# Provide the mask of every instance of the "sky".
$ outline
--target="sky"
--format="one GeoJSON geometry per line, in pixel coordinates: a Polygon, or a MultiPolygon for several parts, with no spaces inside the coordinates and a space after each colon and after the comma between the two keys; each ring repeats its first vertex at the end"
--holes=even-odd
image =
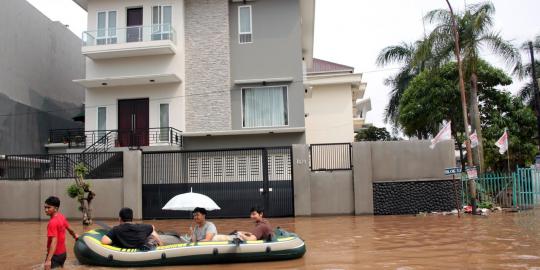
{"type": "MultiPolygon", "coordinates": [[[[446,2],[441,0],[316,0],[314,57],[355,67],[355,72],[363,74],[363,81],[367,83],[365,97],[371,97],[372,109],[366,116],[366,122],[371,123],[379,127],[388,127],[384,122],[384,109],[388,101],[389,87],[384,85],[384,79],[397,72],[398,65],[392,65],[383,67],[377,66],[375,62],[378,54],[384,47],[398,44],[403,41],[408,42],[413,42],[423,36],[425,30],[429,31],[431,25],[423,23],[422,18],[427,12],[434,9],[447,8],[446,2]]],[[[540,0],[492,0],[496,10],[493,31],[499,32],[507,40],[518,46],[540,34],[540,0]]],[[[79,38],[82,32],[86,30],[87,13],[71,0],[27,0],[33,5],[52,20],[59,21],[68,26],[79,38]]],[[[509,70],[502,61],[487,50],[483,50],[482,56],[494,65],[508,72],[509,70]]],[[[469,5],[480,1],[466,0],[450,0],[455,10],[463,10],[465,4],[469,5]]],[[[506,89],[514,93],[525,83],[515,78],[514,83],[506,89]]],[[[528,55],[523,52],[523,60],[528,61],[528,55]]]]}

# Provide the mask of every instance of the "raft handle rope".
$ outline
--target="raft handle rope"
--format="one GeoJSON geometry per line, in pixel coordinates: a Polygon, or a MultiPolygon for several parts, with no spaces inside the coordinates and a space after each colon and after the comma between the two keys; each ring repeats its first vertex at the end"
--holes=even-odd
{"type": "Polygon", "coordinates": [[[113,260],[113,255],[111,254],[109,254],[108,259],[109,261],[113,261],[114,259],[113,260]]]}
{"type": "Polygon", "coordinates": [[[166,260],[166,253],[162,253],[161,255],[161,259],[164,260],[166,260]]]}
{"type": "Polygon", "coordinates": [[[272,247],[268,246],[266,248],[266,253],[270,253],[271,252],[271,248],[272,247]]]}
{"type": "Polygon", "coordinates": [[[213,250],[213,255],[218,255],[218,250],[219,249],[215,248],[213,250]]]}

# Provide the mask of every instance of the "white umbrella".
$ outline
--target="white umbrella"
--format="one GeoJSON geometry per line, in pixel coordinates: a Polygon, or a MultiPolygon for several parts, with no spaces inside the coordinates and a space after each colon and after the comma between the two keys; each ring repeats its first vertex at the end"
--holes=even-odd
{"type": "Polygon", "coordinates": [[[219,210],[221,209],[212,199],[205,195],[197,193],[195,193],[191,192],[177,195],[168,201],[162,209],[165,210],[176,210],[191,211],[195,209],[196,207],[200,207],[204,208],[209,211],[214,210],[219,210]]]}

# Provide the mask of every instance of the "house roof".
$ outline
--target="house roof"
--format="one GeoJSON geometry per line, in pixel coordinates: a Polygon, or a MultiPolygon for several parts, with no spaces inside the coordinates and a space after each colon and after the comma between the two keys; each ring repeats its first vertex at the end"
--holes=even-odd
{"type": "Polygon", "coordinates": [[[354,73],[354,67],[344,65],[320,59],[314,58],[312,67],[307,70],[308,74],[317,74],[338,73],[354,73]]]}

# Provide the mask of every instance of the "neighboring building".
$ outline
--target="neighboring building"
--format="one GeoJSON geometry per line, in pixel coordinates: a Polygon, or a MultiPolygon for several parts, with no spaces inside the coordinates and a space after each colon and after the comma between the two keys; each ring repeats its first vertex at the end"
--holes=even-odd
{"type": "Polygon", "coordinates": [[[318,59],[314,59],[312,68],[308,69],[305,98],[306,136],[306,143],[310,144],[323,143],[341,143],[354,141],[354,133],[364,126],[367,112],[371,110],[371,103],[370,99],[364,97],[366,87],[366,83],[362,83],[362,74],[358,73],[354,73],[354,68],[352,67],[318,59]]]}
{"type": "Polygon", "coordinates": [[[73,0],[88,11],[88,30],[83,35],[82,54],[86,56],[86,76],[74,81],[86,88],[85,101],[85,117],[86,145],[109,135],[115,140],[115,146],[137,145],[154,147],[168,145],[176,147],[178,136],[183,136],[183,149],[202,149],[288,145],[305,142],[304,107],[304,66],[310,66],[312,61],[314,16],[314,0],[259,0],[255,1],[223,0],[171,0],[137,1],[103,0],[97,1],[73,0]]]}
{"type": "Polygon", "coordinates": [[[81,40],[61,23],[52,21],[42,14],[28,2],[19,0],[4,0],[0,9],[0,77],[0,154],[30,154],[44,153],[49,130],[54,129],[80,127],[80,123],[74,122],[71,118],[81,113],[84,96],[84,89],[71,81],[84,75],[84,59],[80,56],[81,40]]]}

